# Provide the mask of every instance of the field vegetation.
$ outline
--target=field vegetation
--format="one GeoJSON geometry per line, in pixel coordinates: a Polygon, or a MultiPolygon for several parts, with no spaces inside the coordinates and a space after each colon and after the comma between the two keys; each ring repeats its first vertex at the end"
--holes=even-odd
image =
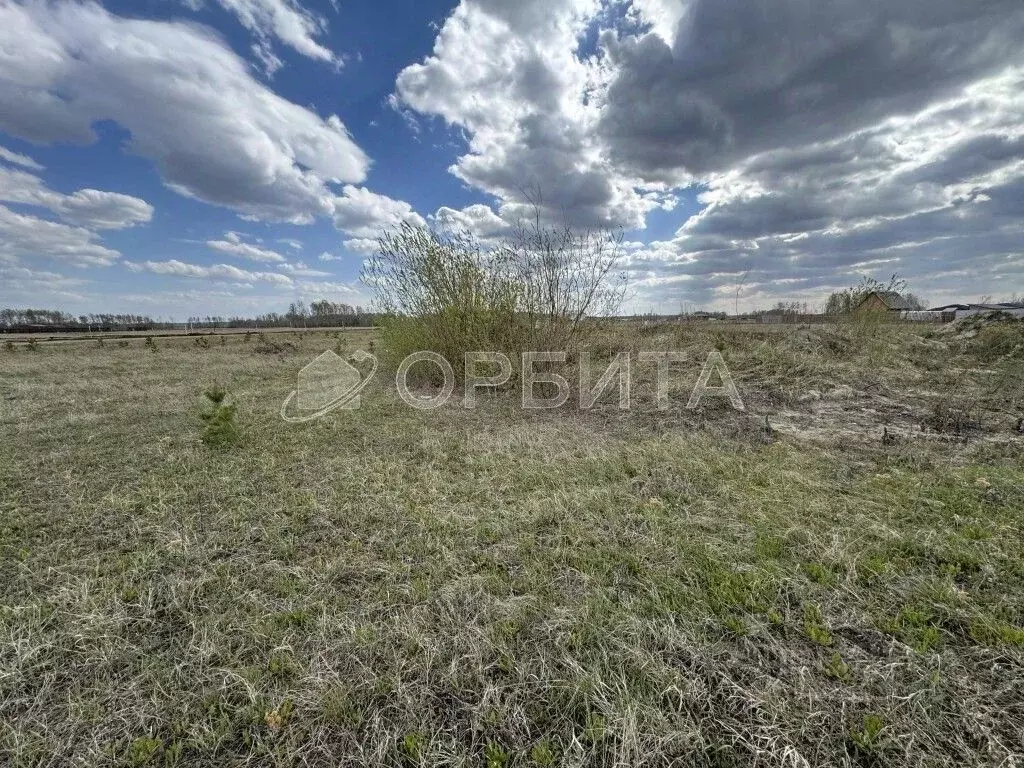
{"type": "Polygon", "coordinates": [[[0,351],[0,764],[9,765],[721,766],[738,765],[1011,766],[1024,760],[1024,337],[1021,323],[924,329],[864,322],[762,334],[704,326],[599,326],[588,329],[590,351],[603,360],[620,351],[685,350],[694,364],[675,367],[668,411],[655,409],[651,371],[637,367],[632,411],[620,411],[614,391],[590,410],[521,411],[516,391],[483,392],[474,411],[454,401],[432,413],[409,409],[383,376],[363,392],[362,407],[296,427],[277,415],[302,366],[325,349],[385,351],[373,331],[235,336],[201,345],[186,337],[10,346],[0,351]],[[744,413],[713,397],[691,412],[684,403],[711,349],[721,350],[746,402],[744,413]]]}
{"type": "Polygon", "coordinates": [[[364,262],[362,281],[373,289],[380,309],[384,352],[393,367],[414,351],[431,350],[446,358],[456,372],[464,371],[465,354],[479,352],[501,353],[509,357],[517,374],[523,352],[560,352],[575,357],[588,345],[598,325],[587,318],[615,316],[626,291],[625,273],[621,272],[622,233],[584,232],[544,225],[539,218],[519,225],[512,235],[497,243],[483,243],[469,233],[445,233],[406,224],[380,238],[378,254],[364,262]]]}

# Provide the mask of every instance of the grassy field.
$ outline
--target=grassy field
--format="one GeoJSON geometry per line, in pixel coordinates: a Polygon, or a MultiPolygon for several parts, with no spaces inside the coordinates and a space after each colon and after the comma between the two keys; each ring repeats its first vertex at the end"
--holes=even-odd
{"type": "Polygon", "coordinates": [[[275,336],[276,347],[242,335],[203,345],[187,338],[0,348],[0,765],[109,765],[838,766],[1013,766],[1024,762],[1024,446],[1016,421],[1024,414],[1024,333],[1007,325],[972,336],[934,329],[821,327],[762,337],[674,326],[607,333],[597,351],[688,349],[669,411],[658,412],[642,383],[627,414],[610,401],[590,411],[522,412],[512,392],[489,394],[473,412],[454,402],[434,413],[406,408],[383,378],[364,393],[362,407],[296,427],[277,415],[302,366],[326,348],[373,349],[370,332],[275,336]],[[744,414],[710,400],[696,412],[683,408],[704,358],[720,348],[748,405],[744,414]],[[237,408],[237,440],[217,448],[202,442],[203,391],[221,385],[237,408]]]}

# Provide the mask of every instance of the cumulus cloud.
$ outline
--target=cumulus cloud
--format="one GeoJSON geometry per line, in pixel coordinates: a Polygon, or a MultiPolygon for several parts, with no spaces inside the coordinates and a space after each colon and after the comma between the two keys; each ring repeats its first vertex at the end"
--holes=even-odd
{"type": "Polygon", "coordinates": [[[844,136],[896,115],[909,114],[957,94],[963,87],[1024,61],[1019,42],[1024,36],[1024,6],[1012,0],[966,3],[959,0],[832,0],[810,4],[802,0],[774,0],[768,5],[741,0],[688,0],[678,16],[674,33],[665,38],[666,0],[641,3],[641,14],[649,17],[656,31],[619,38],[609,30],[602,38],[614,74],[609,81],[599,127],[614,160],[649,180],[667,180],[728,168],[731,163],[759,152],[844,136]]]}
{"type": "Polygon", "coordinates": [[[342,258],[325,251],[320,254],[318,258],[320,262],[327,262],[342,261],[342,258]]]}
{"type": "MultiPolygon", "coordinates": [[[[814,300],[867,274],[905,273],[917,291],[935,300],[971,297],[1024,283],[1020,237],[1024,174],[1024,7],[1019,0],[767,0],[462,0],[438,30],[432,53],[399,73],[392,102],[401,111],[442,122],[466,143],[449,171],[492,204],[436,208],[429,225],[472,232],[482,239],[499,237],[538,202],[543,216],[579,225],[642,228],[655,210],[660,240],[629,244],[626,260],[641,299],[732,309],[738,295],[742,309],[776,297],[814,300]]],[[[152,160],[172,189],[256,219],[306,223],[324,217],[342,231],[347,252],[373,253],[381,229],[425,220],[408,204],[363,187],[370,162],[336,116],[324,117],[279,97],[251,76],[251,67],[210,30],[191,24],[118,18],[94,3],[10,2],[0,4],[0,130],[33,141],[92,142],[94,122],[113,119],[130,133],[129,150],[152,160]]],[[[43,241],[75,263],[111,263],[119,255],[96,242],[95,230],[147,222],[152,213],[141,200],[88,189],[64,195],[43,185],[34,159],[0,148],[2,200],[47,208],[60,224],[6,210],[0,259],[41,250],[43,241]]],[[[323,62],[338,58],[320,43],[323,26],[295,0],[218,0],[252,30],[262,56],[277,58],[270,42],[323,62]]],[[[155,261],[170,270],[237,270],[233,276],[271,274],[292,292],[311,271],[274,250],[229,233],[210,247],[239,258],[276,265],[267,273],[155,261]]]]}
{"type": "Polygon", "coordinates": [[[68,196],[64,196],[56,210],[62,218],[91,229],[120,229],[150,222],[153,212],[153,207],[143,200],[132,196],[87,188],[79,190],[68,196]]]}
{"type": "Polygon", "coordinates": [[[38,305],[43,302],[64,304],[79,301],[84,298],[82,291],[87,287],[88,281],[77,277],[71,277],[47,270],[36,270],[24,266],[5,264],[0,254],[0,301],[9,305],[38,305]]]}
{"type": "Polygon", "coordinates": [[[280,97],[253,78],[246,63],[210,30],[192,24],[117,17],[94,3],[5,2],[0,8],[0,129],[33,142],[94,142],[93,122],[113,119],[131,133],[128,149],[155,162],[166,183],[180,193],[263,219],[303,223],[334,215],[334,195],[327,183],[361,182],[370,163],[337,116],[324,117],[280,97]]]}
{"type": "Polygon", "coordinates": [[[343,195],[334,199],[334,224],[356,238],[375,238],[383,229],[395,227],[405,221],[415,225],[424,225],[424,220],[408,203],[381,195],[364,188],[346,185],[343,190],[343,195]]]}
{"type": "Polygon", "coordinates": [[[359,287],[349,283],[326,281],[313,281],[305,280],[296,282],[295,289],[304,299],[333,299],[344,299],[349,303],[359,302],[368,303],[361,295],[359,287]]]}
{"type": "Polygon", "coordinates": [[[580,39],[601,9],[597,0],[526,0],[514,4],[488,0],[463,0],[440,29],[431,57],[400,72],[396,85],[397,104],[423,114],[439,116],[451,125],[462,129],[468,137],[469,149],[451,169],[456,177],[502,200],[502,217],[511,222],[528,214],[534,202],[549,216],[587,226],[618,224],[642,227],[644,215],[652,207],[627,179],[606,163],[593,126],[599,117],[597,105],[589,99],[601,81],[602,71],[596,62],[577,57],[580,39]]]}
{"type": "Polygon", "coordinates": [[[686,4],[680,0],[633,0],[628,10],[632,19],[647,27],[670,45],[674,42],[678,26],[686,11],[686,4]]]}
{"type": "MultiPolygon", "coordinates": [[[[11,265],[23,258],[34,259],[48,258],[69,263],[75,266],[110,266],[121,256],[118,252],[99,244],[97,230],[126,228],[150,222],[154,208],[143,200],[131,196],[92,189],[81,189],[69,195],[50,189],[38,175],[0,164],[0,202],[46,209],[61,218],[65,223],[48,220],[33,214],[16,212],[0,205],[0,258],[11,265]]],[[[41,171],[42,166],[29,157],[5,150],[0,160],[41,171]]]]}
{"type": "Polygon", "coordinates": [[[243,242],[238,234],[233,232],[227,232],[223,240],[207,240],[207,246],[214,250],[256,262],[269,263],[282,263],[286,261],[285,257],[278,252],[243,242]]]}
{"type": "Polygon", "coordinates": [[[510,226],[487,205],[476,204],[460,209],[455,209],[444,206],[440,208],[431,216],[432,224],[440,230],[455,232],[469,232],[477,238],[483,240],[495,237],[508,232],[510,226]]]}
{"type": "Polygon", "coordinates": [[[657,292],[683,294],[722,306],[721,287],[734,285],[745,274],[750,301],[771,296],[807,297],[818,304],[828,291],[855,282],[864,274],[882,276],[898,272],[909,278],[915,290],[936,302],[977,297],[1004,287],[1024,284],[1024,256],[1020,249],[1020,202],[1024,197],[1024,69],[1018,69],[976,82],[955,97],[837,139],[761,153],[708,177],[702,200],[706,207],[687,221],[674,239],[632,255],[631,268],[657,292]]]}
{"type": "Polygon", "coordinates": [[[903,271],[933,296],[985,292],[981,285],[1020,279],[1019,212],[1024,173],[1024,104],[1022,100],[1024,6],[1011,0],[963,4],[957,0],[853,0],[745,2],[741,0],[563,0],[510,4],[489,0],[462,0],[437,35],[432,55],[402,71],[396,82],[396,103],[423,115],[436,115],[465,135],[468,149],[450,170],[464,182],[497,198],[497,208],[439,209],[430,219],[435,226],[497,232],[527,211],[532,187],[541,193],[546,214],[589,225],[617,223],[641,228],[652,209],[673,210],[681,197],[697,196],[700,208],[671,239],[629,249],[629,265],[641,294],[731,306],[742,277],[751,300],[772,297],[819,297],[868,273],[903,271]]]}
{"type": "Polygon", "coordinates": [[[154,261],[132,262],[125,265],[134,272],[145,271],[160,275],[201,279],[215,279],[243,283],[265,282],[281,286],[290,286],[294,284],[291,278],[282,274],[271,272],[256,272],[244,270],[231,265],[223,264],[207,266],[185,263],[178,260],[168,260],[166,261],[154,261]]]}
{"type": "Polygon", "coordinates": [[[49,189],[38,176],[22,171],[0,166],[0,201],[37,206],[49,209],[68,222],[93,230],[108,229],[120,229],[150,222],[154,208],[145,201],[131,196],[92,189],[80,189],[69,196],[49,189]]]}
{"type": "Polygon", "coordinates": [[[69,263],[75,266],[108,266],[119,259],[119,253],[96,242],[98,236],[92,231],[81,227],[68,225],[43,219],[32,215],[17,213],[0,204],[0,258],[10,262],[22,257],[29,258],[45,257],[69,263]]]}

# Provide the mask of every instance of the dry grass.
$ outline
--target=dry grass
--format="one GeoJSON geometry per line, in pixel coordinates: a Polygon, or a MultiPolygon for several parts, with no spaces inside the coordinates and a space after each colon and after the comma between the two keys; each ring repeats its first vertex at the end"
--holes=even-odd
{"type": "Polygon", "coordinates": [[[609,405],[591,412],[521,413],[508,394],[486,397],[477,411],[415,412],[399,404],[391,388],[368,389],[362,407],[301,426],[285,425],[276,414],[300,367],[327,346],[368,346],[367,334],[290,336],[279,353],[257,354],[242,336],[201,348],[189,340],[41,346],[0,353],[0,758],[4,765],[880,765],[1015,765],[1024,758],[1024,464],[1014,419],[1022,410],[1021,364],[1006,354],[984,361],[956,335],[826,328],[760,337],[657,327],[627,340],[608,333],[605,348],[686,348],[696,362],[682,371],[686,394],[710,348],[722,347],[750,413],[708,409],[655,411],[641,391],[629,416],[609,405]],[[238,440],[220,449],[202,443],[202,392],[223,386],[237,409],[238,440]],[[928,414],[953,412],[971,403],[971,424],[927,426],[928,414]],[[766,441],[764,415],[777,427],[766,441]],[[899,439],[882,443],[883,425],[899,439]]]}

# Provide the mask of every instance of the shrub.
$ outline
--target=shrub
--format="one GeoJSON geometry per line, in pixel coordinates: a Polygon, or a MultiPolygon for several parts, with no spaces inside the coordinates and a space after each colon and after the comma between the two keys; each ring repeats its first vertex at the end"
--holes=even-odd
{"type": "Polygon", "coordinates": [[[16,348],[13,342],[8,339],[5,343],[5,350],[10,353],[16,352],[16,348]]]}
{"type": "Polygon", "coordinates": [[[377,302],[386,315],[382,323],[382,335],[386,349],[394,364],[414,351],[431,350],[440,354],[459,370],[465,352],[476,350],[502,350],[514,347],[525,334],[525,321],[516,316],[519,288],[509,281],[497,261],[501,257],[483,251],[469,235],[446,236],[428,229],[405,224],[396,231],[386,233],[379,241],[379,254],[366,262],[363,279],[376,291],[377,302]]]}
{"type": "Polygon", "coordinates": [[[589,316],[613,313],[619,307],[625,285],[612,274],[620,256],[621,236],[578,232],[546,227],[538,219],[531,225],[518,227],[509,238],[497,246],[485,248],[469,233],[449,234],[407,224],[380,237],[378,254],[365,263],[361,279],[373,289],[379,308],[383,311],[382,336],[392,364],[419,350],[435,351],[447,359],[458,374],[463,368],[464,354],[471,351],[504,352],[515,362],[523,351],[577,351],[589,329],[585,322],[589,316]]]}
{"type": "Polygon", "coordinates": [[[981,327],[976,336],[969,341],[968,350],[981,362],[987,364],[993,363],[1002,358],[1024,358],[1024,322],[1010,321],[1012,322],[998,322],[981,327]]]}
{"type": "Polygon", "coordinates": [[[965,392],[963,387],[954,385],[935,398],[923,421],[924,425],[939,433],[962,435],[981,428],[981,424],[978,418],[978,400],[973,394],[965,392]]]}
{"type": "Polygon", "coordinates": [[[527,320],[529,350],[574,350],[595,327],[584,322],[588,317],[613,315],[618,311],[625,293],[625,274],[617,270],[621,258],[622,232],[578,232],[569,227],[558,228],[542,226],[539,215],[531,223],[519,225],[502,249],[502,264],[508,264],[509,279],[522,290],[521,300],[517,309],[527,320]]]}
{"type": "Polygon", "coordinates": [[[258,333],[257,342],[253,347],[253,351],[258,354],[274,354],[283,353],[287,351],[294,351],[297,347],[289,342],[278,342],[271,339],[264,333],[258,333]]]}

